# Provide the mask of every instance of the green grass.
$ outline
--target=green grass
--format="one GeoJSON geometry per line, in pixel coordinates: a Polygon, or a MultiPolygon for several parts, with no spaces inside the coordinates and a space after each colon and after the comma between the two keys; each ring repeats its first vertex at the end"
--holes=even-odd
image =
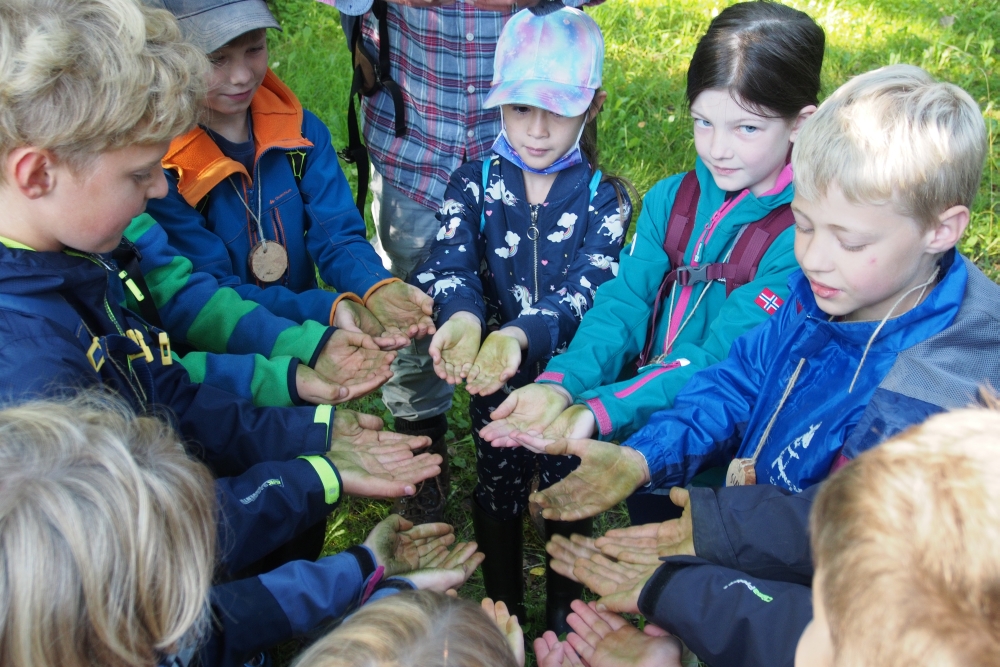
{"type": "MultiPolygon", "coordinates": [[[[1000,241],[998,197],[1000,158],[997,142],[1000,119],[996,93],[1000,88],[995,37],[1000,34],[1000,0],[951,0],[935,3],[916,0],[815,0],[808,2],[794,0],[787,3],[812,15],[827,32],[827,52],[823,70],[824,96],[850,77],[882,65],[902,62],[919,65],[937,77],[967,89],[983,109],[989,129],[990,147],[981,190],[973,209],[972,222],[960,248],[994,278],[1000,277],[1000,241]]],[[[598,122],[603,169],[627,177],[643,192],[663,177],[691,168],[695,156],[684,96],[686,66],[697,40],[711,19],[729,2],[610,0],[589,11],[603,29],[607,45],[604,86],[610,95],[598,122]]],[[[271,36],[271,64],[275,71],[330,128],[337,147],[346,145],[346,105],[350,79],[350,63],[336,10],[313,0],[273,0],[273,6],[286,31],[271,36]]],[[[453,486],[446,513],[462,540],[472,536],[468,502],[475,483],[474,456],[467,413],[468,394],[459,388],[450,414],[453,486]]],[[[387,513],[389,503],[350,499],[331,517],[327,548],[334,552],[363,540],[368,530],[387,513]]],[[[543,563],[543,545],[526,525],[526,573],[543,563]]],[[[544,589],[541,578],[527,573],[529,616],[538,617],[544,589]]],[[[377,395],[358,402],[354,407],[390,418],[377,395]]],[[[626,519],[618,509],[601,518],[598,529],[623,523],[626,519]]],[[[476,600],[483,595],[478,573],[461,593],[476,600]]],[[[353,167],[344,166],[353,183],[353,167]]]]}

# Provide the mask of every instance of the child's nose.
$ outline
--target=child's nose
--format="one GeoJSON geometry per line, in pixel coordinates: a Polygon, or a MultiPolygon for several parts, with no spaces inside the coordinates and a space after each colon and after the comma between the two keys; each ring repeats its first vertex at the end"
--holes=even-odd
{"type": "Polygon", "coordinates": [[[230,81],[234,84],[245,84],[252,80],[253,74],[250,68],[242,61],[234,62],[230,69],[230,81]]]}
{"type": "Polygon", "coordinates": [[[151,184],[147,192],[147,199],[160,199],[165,197],[168,193],[168,184],[162,169],[155,168],[151,184]]]}
{"type": "Polygon", "coordinates": [[[713,128],[710,146],[710,156],[716,160],[731,157],[731,152],[729,142],[726,133],[713,128]]]}
{"type": "Polygon", "coordinates": [[[547,113],[541,110],[535,109],[532,113],[528,128],[529,134],[533,137],[544,137],[548,135],[548,130],[547,113]]]}

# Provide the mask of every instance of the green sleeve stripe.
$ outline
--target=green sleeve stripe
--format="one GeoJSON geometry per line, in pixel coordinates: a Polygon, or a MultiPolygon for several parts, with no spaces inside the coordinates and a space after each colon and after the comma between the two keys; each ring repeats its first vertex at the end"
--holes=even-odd
{"type": "Polygon", "coordinates": [[[148,213],[144,213],[133,219],[125,231],[124,236],[130,241],[134,243],[144,234],[158,223],[148,213]]]}
{"type": "Polygon", "coordinates": [[[178,360],[187,372],[192,383],[203,383],[206,375],[206,361],[207,357],[204,352],[189,352],[178,360]]]}
{"type": "Polygon", "coordinates": [[[254,404],[259,407],[289,407],[293,404],[288,388],[288,374],[291,357],[280,357],[268,359],[260,355],[254,355],[254,371],[251,383],[251,390],[254,404]]]}
{"type": "Polygon", "coordinates": [[[310,455],[298,457],[310,463],[318,475],[325,490],[325,502],[329,505],[333,505],[337,503],[340,497],[341,487],[339,479],[333,465],[328,459],[323,456],[310,455]]]}
{"type": "Polygon", "coordinates": [[[286,329],[277,336],[272,352],[273,355],[287,355],[295,357],[308,364],[315,353],[320,341],[326,332],[327,326],[312,320],[308,320],[300,325],[286,329]]]}
{"type": "Polygon", "coordinates": [[[226,353],[229,339],[241,318],[259,306],[255,302],[243,300],[232,288],[220,288],[213,295],[195,318],[187,334],[187,340],[196,347],[221,353],[226,353]]]}

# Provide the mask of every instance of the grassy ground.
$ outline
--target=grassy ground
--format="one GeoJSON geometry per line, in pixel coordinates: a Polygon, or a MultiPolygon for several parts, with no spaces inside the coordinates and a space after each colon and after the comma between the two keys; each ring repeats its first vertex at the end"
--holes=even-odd
{"type": "MultiPolygon", "coordinates": [[[[1000,86],[995,35],[1000,35],[1000,0],[881,0],[875,4],[867,0],[794,0],[787,3],[812,15],[826,31],[828,45],[823,75],[824,96],[852,76],[882,65],[904,62],[922,66],[937,77],[967,88],[983,109],[990,131],[990,150],[982,187],[961,249],[996,279],[1000,274],[1000,234],[998,228],[1000,176],[1000,151],[995,143],[1000,125],[997,91],[1000,86]]],[[[589,11],[603,29],[607,45],[604,85],[610,96],[599,121],[603,168],[631,179],[642,193],[662,177],[690,168],[695,156],[683,94],[687,64],[697,39],[726,2],[683,0],[665,3],[654,0],[610,0],[589,11]]],[[[336,10],[312,0],[272,0],[276,13],[286,31],[271,36],[271,67],[331,129],[336,146],[346,145],[346,105],[350,74],[349,59],[336,10]]],[[[475,481],[474,458],[466,409],[468,397],[460,388],[450,413],[453,487],[446,514],[464,540],[472,537],[468,500],[475,481]]],[[[389,503],[349,500],[331,517],[327,548],[334,552],[363,540],[371,526],[386,515],[389,503]]],[[[527,526],[526,571],[529,615],[537,619],[544,594],[542,545],[527,526]]],[[[377,395],[360,401],[353,407],[391,419],[377,395]]],[[[627,520],[618,510],[601,517],[598,530],[627,520]]],[[[483,593],[477,574],[461,594],[477,600],[483,593]]],[[[353,181],[353,167],[345,168],[353,181]]]]}

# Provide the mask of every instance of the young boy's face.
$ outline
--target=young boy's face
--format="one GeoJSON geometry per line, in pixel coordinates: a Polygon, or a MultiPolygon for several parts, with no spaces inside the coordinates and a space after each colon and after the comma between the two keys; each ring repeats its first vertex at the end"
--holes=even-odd
{"type": "Polygon", "coordinates": [[[795,656],[794,667],[833,667],[833,648],[828,624],[826,618],[819,580],[819,573],[814,577],[812,598],[813,618],[804,631],[798,642],[795,656]]]}
{"type": "Polygon", "coordinates": [[[266,43],[266,30],[260,29],[241,37],[208,55],[213,65],[209,79],[209,90],[203,105],[215,114],[227,117],[245,114],[254,95],[262,82],[268,68],[268,55],[266,43]]]}
{"type": "MultiPolygon", "coordinates": [[[[856,204],[847,200],[838,186],[832,184],[824,197],[810,202],[797,193],[791,205],[795,216],[795,256],[809,282],[818,306],[825,312],[848,321],[882,320],[902,295],[931,278],[940,250],[935,246],[935,229],[924,231],[917,221],[895,211],[892,205],[856,204]]],[[[898,315],[913,307],[919,301],[918,288],[898,305],[893,313],[898,315]]]]}
{"type": "Polygon", "coordinates": [[[119,243],[123,233],[133,218],[144,212],[148,199],[165,197],[168,187],[160,162],[168,149],[169,142],[148,145],[136,145],[103,153],[77,174],[66,164],[56,164],[50,169],[54,184],[49,194],[46,209],[48,215],[41,216],[35,228],[35,237],[26,244],[39,251],[60,251],[67,247],[82,251],[100,253],[112,251],[119,243]]]}

